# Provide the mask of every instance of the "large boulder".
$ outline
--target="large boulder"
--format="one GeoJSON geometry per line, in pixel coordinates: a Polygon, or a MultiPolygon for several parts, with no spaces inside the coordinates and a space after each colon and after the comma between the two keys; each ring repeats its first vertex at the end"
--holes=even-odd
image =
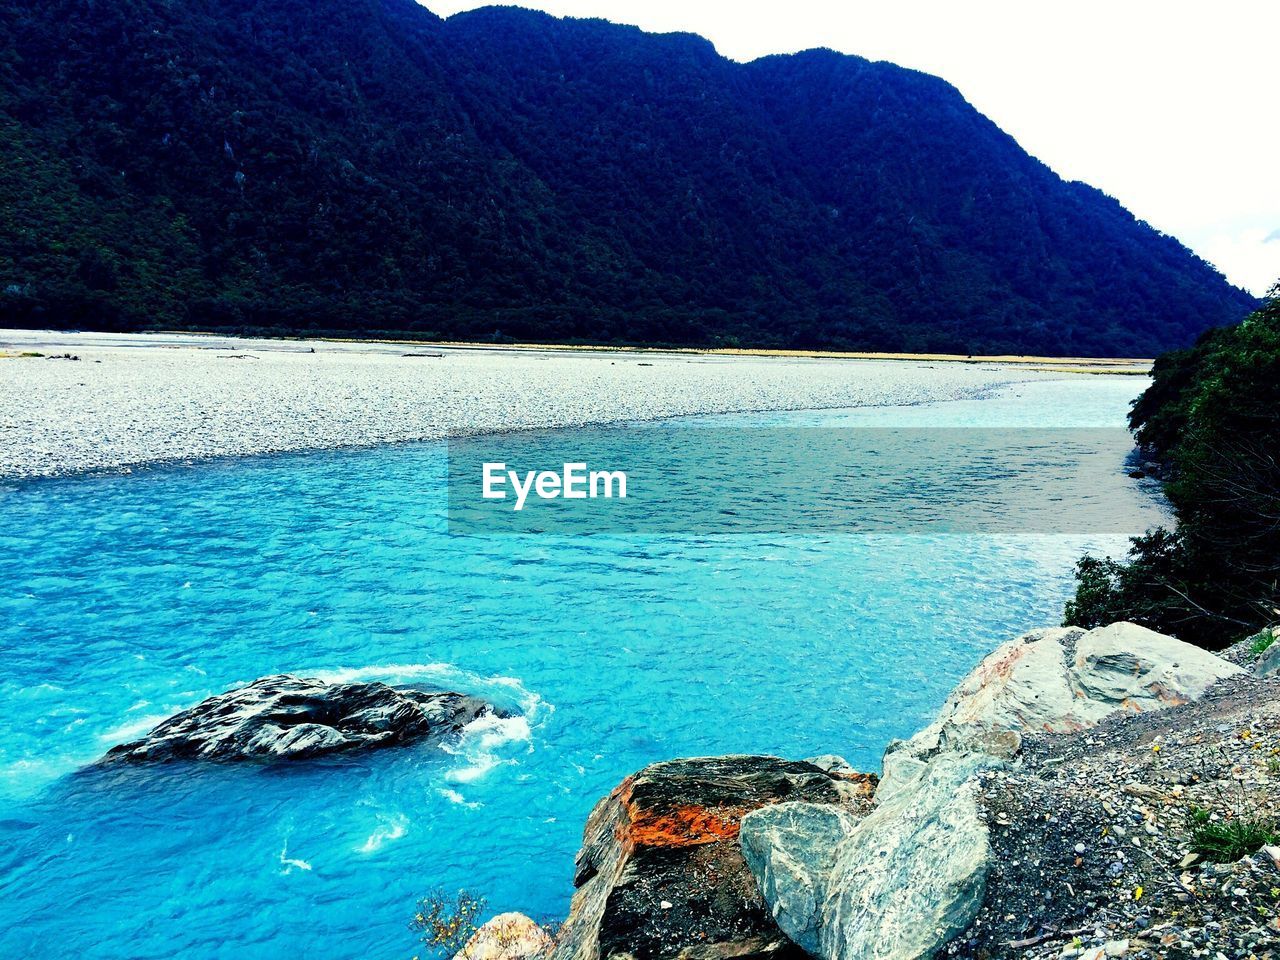
{"type": "Polygon", "coordinates": [[[948,699],[935,722],[907,741],[890,745],[871,814],[852,822],[802,802],[748,813],[740,828],[745,859],[781,929],[809,952],[826,960],[923,960],[934,956],[971,922],[982,904],[991,858],[987,829],[977,804],[980,772],[1004,766],[1017,755],[1023,734],[1042,731],[1064,733],[1085,729],[1116,713],[1150,711],[1188,702],[1218,680],[1241,672],[1240,668],[1200,649],[1131,624],[1119,623],[1093,630],[1053,629],[1029,633],[1001,646],[964,679],[948,699]]]}
{"type": "Polygon", "coordinates": [[[990,857],[987,827],[979,815],[973,774],[994,761],[982,754],[960,752],[936,759],[919,779],[862,818],[850,818],[837,811],[806,803],[787,803],[749,813],[742,822],[741,841],[745,858],[781,930],[809,953],[817,957],[901,960],[927,957],[968,924],[981,903],[990,857]]]}
{"type": "Polygon", "coordinates": [[[991,857],[988,830],[978,810],[976,773],[990,762],[976,753],[954,753],[935,760],[914,787],[879,805],[835,847],[813,953],[818,956],[846,960],[920,960],[930,957],[969,925],[982,903],[991,857]]]}
{"type": "Polygon", "coordinates": [[[840,810],[854,822],[868,811],[876,777],[766,756],[728,756],[677,760],[655,764],[628,778],[594,808],[584,831],[584,844],[577,857],[573,904],[552,956],[557,960],[603,960],[626,957],[636,960],[713,960],[724,958],[804,956],[776,925],[744,860],[738,838],[742,817],[754,810],[790,800],[840,810]]]}
{"type": "Polygon", "coordinates": [[[1030,732],[1066,733],[1084,729],[1122,711],[1145,712],[1182,704],[1199,697],[1213,682],[1242,672],[1241,668],[1209,652],[1134,624],[1121,622],[1087,631],[1075,627],[1033,631],[1001,645],[962,680],[946,701],[934,722],[907,741],[895,741],[887,749],[877,799],[882,801],[922,774],[930,758],[946,750],[971,750],[1006,760],[1017,754],[1021,735],[1030,732]]]}
{"type": "Polygon", "coordinates": [[[549,952],[553,942],[546,929],[522,913],[509,912],[496,916],[481,926],[468,940],[462,949],[454,956],[453,960],[533,960],[549,952]]]}
{"type": "Polygon", "coordinates": [[[758,883],[761,894],[779,925],[791,940],[811,954],[819,953],[818,932],[825,900],[827,879],[834,869],[839,846],[862,818],[838,805],[784,802],[759,809],[746,815],[741,824],[740,841],[745,862],[758,883]]]}
{"type": "Polygon", "coordinates": [[[277,674],[208,699],[163,721],[142,739],[113,747],[99,764],[142,763],[181,760],[235,761],[307,758],[346,750],[375,748],[426,740],[439,741],[495,708],[479,698],[452,692],[429,692],[374,683],[330,684],[317,680],[277,674]]]}

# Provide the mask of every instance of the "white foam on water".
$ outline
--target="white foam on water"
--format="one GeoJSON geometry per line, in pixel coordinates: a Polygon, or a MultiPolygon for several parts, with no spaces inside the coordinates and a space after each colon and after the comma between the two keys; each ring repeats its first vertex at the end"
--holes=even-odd
{"type": "Polygon", "coordinates": [[[395,682],[426,677],[435,678],[461,672],[448,663],[428,663],[426,664],[384,664],[359,667],[312,671],[299,671],[297,675],[314,678],[325,683],[352,683],[373,680],[381,680],[385,682],[395,682]]]}
{"type": "MultiPolygon", "coordinates": [[[[79,744],[63,752],[46,751],[39,757],[26,756],[0,762],[0,802],[14,799],[23,800],[36,797],[49,784],[92,762],[101,755],[101,749],[77,743],[79,744]]],[[[76,735],[67,733],[72,728],[68,727],[58,732],[76,739],[76,735]]]]}
{"type": "Polygon", "coordinates": [[[288,857],[288,846],[286,839],[279,856],[279,862],[285,869],[281,870],[281,874],[286,876],[292,873],[294,869],[309,871],[313,869],[311,863],[305,860],[288,857]]]}
{"type": "Polygon", "coordinates": [[[483,804],[477,801],[468,801],[461,793],[456,790],[449,788],[438,787],[437,792],[451,802],[469,809],[479,809],[483,804]]]}
{"type": "Polygon", "coordinates": [[[379,825],[358,849],[358,852],[366,854],[375,852],[383,847],[386,843],[399,839],[405,835],[409,822],[408,816],[398,813],[390,816],[378,815],[379,825]]]}
{"type": "Polygon", "coordinates": [[[146,734],[177,711],[176,709],[165,713],[149,714],[132,721],[121,724],[99,734],[98,739],[102,742],[120,743],[132,740],[146,734]]]}
{"type": "Polygon", "coordinates": [[[68,766],[59,760],[53,760],[46,758],[33,759],[29,758],[21,758],[0,765],[0,778],[19,780],[28,780],[35,781],[40,778],[51,778],[61,774],[68,766]]]}
{"type": "Polygon", "coordinates": [[[2,687],[8,696],[28,696],[46,693],[63,693],[63,687],[46,682],[25,686],[25,687],[7,684],[2,687]]]}
{"type": "Polygon", "coordinates": [[[461,759],[461,765],[446,773],[446,779],[456,783],[470,783],[479,779],[496,767],[503,765],[515,765],[518,761],[513,757],[504,755],[504,749],[511,744],[526,744],[525,753],[532,749],[532,730],[528,717],[520,715],[503,717],[487,713],[468,724],[455,744],[444,744],[441,749],[461,759]]]}
{"type": "MultiPolygon", "coordinates": [[[[467,724],[456,741],[442,744],[442,750],[457,759],[457,765],[445,774],[445,779],[456,784],[472,784],[497,767],[518,764],[512,752],[529,753],[533,748],[534,731],[554,712],[554,706],[526,688],[520,678],[497,675],[482,676],[445,662],[427,663],[395,663],[299,672],[300,676],[312,677],[325,683],[348,683],[378,680],[394,684],[425,680],[438,689],[455,691],[481,697],[512,716],[484,715],[467,724]]],[[[453,789],[446,788],[440,791],[449,801],[469,807],[478,806],[453,789]]]]}

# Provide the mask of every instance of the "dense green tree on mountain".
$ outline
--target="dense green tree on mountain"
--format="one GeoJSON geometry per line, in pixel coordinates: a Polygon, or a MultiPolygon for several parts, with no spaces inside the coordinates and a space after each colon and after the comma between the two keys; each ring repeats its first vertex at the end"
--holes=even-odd
{"type": "Polygon", "coordinates": [[[1171,238],[1159,234],[1087,185],[1062,182],[937,78],[824,50],[733,64],[693,35],[653,35],[600,21],[567,21],[509,8],[488,8],[442,20],[408,0],[0,0],[0,310],[6,323],[123,328],[172,327],[414,334],[423,336],[1071,354],[1147,354],[1189,343],[1205,328],[1239,319],[1255,302],[1171,238]]]}
{"type": "Polygon", "coordinates": [[[1135,402],[1129,419],[1140,444],[1170,471],[1165,487],[1178,519],[1176,531],[1160,530],[1134,540],[1127,563],[1087,556],[1078,567],[1078,593],[1067,609],[1066,622],[1090,627],[1126,618],[1216,649],[1280,618],[1280,284],[1262,307],[1237,327],[1208,331],[1193,348],[1164,355],[1155,364],[1152,386],[1135,402]]]}

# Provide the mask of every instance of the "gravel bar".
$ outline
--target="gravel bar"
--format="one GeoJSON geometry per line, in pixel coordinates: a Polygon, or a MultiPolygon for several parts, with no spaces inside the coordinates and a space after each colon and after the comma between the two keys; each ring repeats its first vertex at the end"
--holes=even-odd
{"type": "Polygon", "coordinates": [[[0,330],[0,479],[120,470],[146,463],[435,439],[451,435],[653,419],[698,414],[910,404],[974,397],[1006,383],[1061,376],[1007,365],[867,360],[448,347],[417,343],[254,340],[194,335],[66,333],[0,330]]]}

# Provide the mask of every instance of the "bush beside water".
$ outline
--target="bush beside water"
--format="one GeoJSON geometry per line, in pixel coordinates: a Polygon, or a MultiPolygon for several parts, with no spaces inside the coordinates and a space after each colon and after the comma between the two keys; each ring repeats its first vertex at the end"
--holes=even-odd
{"type": "Polygon", "coordinates": [[[1129,419],[1143,453],[1162,464],[1166,489],[1178,521],[1176,530],[1158,529],[1132,541],[1127,562],[1087,556],[1077,566],[1077,593],[1064,612],[1066,624],[1089,627],[1127,619],[1211,649],[1219,649],[1277,620],[1280,612],[1280,286],[1276,284],[1263,306],[1238,326],[1208,331],[1192,348],[1163,355],[1155,362],[1152,385],[1135,401],[1129,419]]]}

